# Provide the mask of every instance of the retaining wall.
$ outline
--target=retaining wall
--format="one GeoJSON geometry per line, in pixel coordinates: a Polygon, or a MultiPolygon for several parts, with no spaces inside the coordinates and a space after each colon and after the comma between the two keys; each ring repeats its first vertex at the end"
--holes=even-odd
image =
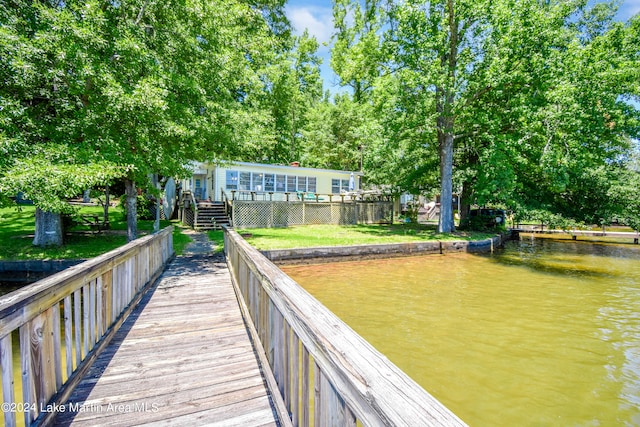
{"type": "Polygon", "coordinates": [[[472,253],[492,252],[496,248],[500,247],[509,237],[504,235],[497,235],[493,237],[477,241],[436,241],[390,244],[363,245],[349,246],[321,247],[286,249],[261,251],[270,261],[282,264],[291,264],[313,262],[330,262],[344,260],[394,257],[416,255],[440,254],[465,252],[472,253]]]}
{"type": "Polygon", "coordinates": [[[82,258],[77,260],[34,260],[4,261],[0,262],[0,282],[33,282],[61,271],[85,261],[82,258]]]}

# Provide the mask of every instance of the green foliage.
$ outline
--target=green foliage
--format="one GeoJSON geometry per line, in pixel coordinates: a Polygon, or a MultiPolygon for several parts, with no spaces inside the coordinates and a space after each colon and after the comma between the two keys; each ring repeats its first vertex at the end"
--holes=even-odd
{"type": "Polygon", "coordinates": [[[372,148],[378,146],[382,129],[380,125],[373,117],[373,113],[369,106],[356,104],[348,95],[337,95],[334,103],[323,102],[313,110],[309,112],[307,125],[302,131],[302,138],[305,144],[305,149],[301,158],[304,165],[315,167],[342,170],[359,170],[364,156],[370,156],[372,148]]]}
{"type": "Polygon", "coordinates": [[[534,209],[530,210],[522,210],[516,215],[515,222],[530,222],[542,224],[549,229],[557,229],[567,231],[585,229],[588,227],[583,222],[575,220],[571,218],[567,218],[560,214],[554,213],[547,210],[539,209],[534,209]]]}
{"type": "MultiPolygon", "coordinates": [[[[155,200],[150,198],[146,195],[137,195],[137,203],[136,212],[138,220],[155,220],[155,200]]],[[[127,210],[126,195],[121,195],[119,206],[123,216],[123,218],[126,218],[127,210]]]]}
{"type": "Polygon", "coordinates": [[[69,213],[71,209],[66,200],[79,195],[86,189],[108,182],[123,173],[124,169],[106,162],[83,164],[64,164],[54,161],[48,161],[49,155],[40,157],[24,158],[18,160],[0,176],[0,194],[12,194],[23,193],[23,198],[33,201],[35,205],[45,211],[65,213],[69,213]]]}
{"type": "Polygon", "coordinates": [[[340,0],[334,8],[338,30],[332,63],[344,85],[354,87],[354,99],[375,113],[368,119],[383,129],[365,164],[376,183],[385,181],[400,190],[432,194],[445,191],[445,180],[462,193],[463,205],[502,205],[515,210],[541,209],[564,218],[600,223],[635,218],[622,177],[631,163],[631,140],[640,136],[640,112],[627,101],[640,98],[640,70],[638,54],[640,43],[640,15],[624,23],[614,22],[615,3],[513,1],[451,1],[383,3],[340,0]],[[454,176],[438,175],[438,169],[445,173],[451,165],[454,176]],[[453,165],[446,155],[453,146],[453,165]]]}
{"type": "Polygon", "coordinates": [[[227,0],[212,2],[134,0],[129,2],[106,2],[95,0],[77,0],[55,3],[16,0],[0,6],[0,77],[3,82],[0,90],[0,192],[5,198],[17,190],[25,191],[40,208],[57,211],[64,208],[63,199],[98,184],[120,177],[135,181],[138,187],[148,187],[151,172],[171,177],[187,175],[185,166],[191,159],[206,160],[224,157],[230,158],[257,149],[250,144],[259,145],[270,124],[269,112],[253,100],[266,93],[265,70],[286,47],[288,27],[283,10],[283,2],[245,2],[241,0],[227,0]]]}

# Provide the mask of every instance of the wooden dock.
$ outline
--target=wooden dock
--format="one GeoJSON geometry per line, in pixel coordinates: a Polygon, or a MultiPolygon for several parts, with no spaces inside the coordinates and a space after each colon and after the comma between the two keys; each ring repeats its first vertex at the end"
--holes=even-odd
{"type": "Polygon", "coordinates": [[[515,237],[522,234],[543,235],[547,234],[552,235],[564,235],[569,237],[573,240],[578,240],[578,237],[590,239],[596,241],[603,238],[624,239],[632,240],[634,244],[639,244],[640,236],[639,232],[600,231],[586,230],[568,230],[548,229],[533,227],[527,228],[515,228],[510,230],[515,237]]]}
{"type": "Polygon", "coordinates": [[[255,426],[279,425],[275,410],[242,317],[226,265],[222,259],[214,263],[209,256],[177,257],[162,275],[157,285],[144,296],[140,304],[125,322],[107,348],[100,355],[64,405],[64,412],[58,410],[54,425],[104,426],[163,425],[200,425],[255,426]]]}

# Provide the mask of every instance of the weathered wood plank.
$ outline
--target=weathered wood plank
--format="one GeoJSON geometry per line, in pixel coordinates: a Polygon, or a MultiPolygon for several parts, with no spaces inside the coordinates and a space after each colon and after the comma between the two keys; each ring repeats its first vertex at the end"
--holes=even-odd
{"type": "Polygon", "coordinates": [[[31,324],[27,323],[20,328],[20,346],[21,360],[22,378],[23,402],[30,410],[24,412],[24,420],[25,426],[29,427],[33,419],[35,419],[36,413],[35,409],[33,405],[37,404],[36,397],[33,370],[31,356],[31,324]]]}
{"type": "Polygon", "coordinates": [[[24,288],[4,296],[0,302],[0,336],[3,336],[18,328],[80,287],[110,270],[116,265],[140,251],[141,248],[165,240],[171,240],[172,226],[156,234],[143,237],[119,248],[53,275],[24,288]]]}
{"type": "Polygon", "coordinates": [[[89,292],[90,286],[86,285],[82,287],[82,319],[83,341],[83,354],[86,355],[89,353],[90,347],[90,319],[89,321],[90,313],[90,301],[89,303],[90,296],[89,292]]]}
{"type": "Polygon", "coordinates": [[[60,308],[59,304],[57,304],[51,308],[52,312],[51,321],[52,319],[52,331],[53,339],[51,345],[53,349],[53,360],[55,383],[55,387],[54,392],[60,388],[63,382],[62,373],[62,356],[61,352],[62,346],[60,320],[60,308]]]}
{"type": "MultiPolygon", "coordinates": [[[[15,401],[13,363],[12,338],[10,334],[0,338],[0,362],[2,370],[2,389],[4,401],[10,405],[16,402],[15,401]]],[[[5,427],[12,427],[16,426],[16,412],[12,411],[4,411],[5,427]]]]}
{"type": "Polygon", "coordinates": [[[322,372],[317,364],[314,359],[314,373],[313,377],[314,393],[314,426],[322,426],[322,416],[324,409],[324,403],[322,399],[322,372]]]}
{"type": "Polygon", "coordinates": [[[74,317],[73,321],[74,333],[75,345],[76,363],[77,367],[83,359],[82,349],[81,342],[81,323],[81,290],[79,289],[73,293],[73,303],[74,317]]]}
{"type": "MultiPolygon", "coordinates": [[[[172,250],[163,242],[171,240],[171,227],[155,235],[151,235],[101,256],[63,271],[3,297],[0,301],[0,337],[9,337],[18,329],[20,336],[20,357],[23,394],[23,402],[31,409],[24,414],[26,426],[34,422],[46,424],[49,417],[45,410],[36,421],[38,414],[54,395],[63,398],[67,392],[62,386],[65,381],[73,382],[78,375],[74,375],[74,370],[82,365],[81,361],[89,355],[91,361],[95,356],[95,348],[102,331],[111,326],[111,322],[103,323],[102,310],[102,276],[109,276],[114,266],[128,262],[139,253],[141,248],[147,246],[163,246],[168,257],[172,250]],[[74,359],[74,340],[75,344],[75,364],[74,359]],[[61,326],[61,310],[63,322],[61,326]]],[[[6,392],[2,402],[8,403],[6,399],[15,399],[6,392]]],[[[160,259],[162,264],[167,257],[160,259]]]]}
{"type": "Polygon", "coordinates": [[[89,291],[89,310],[88,308],[89,316],[89,344],[92,349],[96,341],[96,281],[97,279],[91,281],[88,287],[89,291]]]}
{"type": "Polygon", "coordinates": [[[302,416],[300,425],[304,427],[308,427],[310,424],[310,398],[309,394],[310,384],[310,366],[309,353],[306,347],[302,346],[302,398],[301,402],[302,408],[302,416]]]}
{"type": "Polygon", "coordinates": [[[102,276],[99,276],[96,280],[96,307],[95,311],[96,321],[96,332],[98,341],[103,335],[105,328],[103,316],[104,309],[103,308],[103,287],[102,276]]]}
{"type": "Polygon", "coordinates": [[[74,369],[73,358],[73,338],[72,327],[73,329],[72,320],[72,304],[71,295],[64,297],[64,337],[65,345],[66,367],[66,375],[67,379],[71,376],[74,369]]]}
{"type": "MultiPolygon", "coordinates": [[[[274,305],[270,312],[279,311],[312,356],[314,361],[333,388],[339,392],[349,410],[365,425],[416,425],[433,426],[438,425],[465,426],[463,422],[345,324],[239,236],[235,231],[227,229],[225,233],[229,258],[239,265],[245,263],[259,279],[270,305],[274,305]]],[[[273,344],[266,340],[265,348],[271,350],[273,344]]],[[[314,398],[314,405],[326,403],[314,398]]]]}
{"type": "Polygon", "coordinates": [[[226,425],[252,425],[275,424],[272,405],[238,305],[228,271],[222,263],[214,266],[203,263],[190,266],[181,260],[174,265],[170,265],[156,287],[142,303],[140,309],[131,314],[114,337],[111,346],[103,351],[85,377],[74,390],[69,402],[83,403],[88,410],[80,413],[59,415],[56,422],[78,425],[127,425],[151,423],[181,425],[222,422],[226,425]],[[142,409],[116,413],[98,409],[106,408],[110,405],[142,409]],[[189,269],[198,269],[199,280],[193,280],[189,269]],[[172,271],[174,266],[181,274],[172,271]]]}
{"type": "Polygon", "coordinates": [[[292,333],[291,343],[292,347],[291,355],[292,359],[292,390],[290,411],[293,425],[295,426],[299,425],[300,410],[299,412],[301,395],[300,392],[300,378],[301,374],[300,369],[301,369],[300,360],[300,344],[296,335],[292,333]]]}

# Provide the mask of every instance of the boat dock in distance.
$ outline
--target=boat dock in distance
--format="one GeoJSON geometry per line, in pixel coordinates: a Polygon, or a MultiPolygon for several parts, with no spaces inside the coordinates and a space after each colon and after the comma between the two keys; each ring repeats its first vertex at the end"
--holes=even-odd
{"type": "Polygon", "coordinates": [[[635,244],[639,244],[640,234],[639,232],[602,231],[586,230],[568,230],[544,229],[544,227],[530,226],[520,227],[511,229],[512,237],[517,238],[518,235],[523,234],[528,234],[537,235],[541,234],[560,235],[568,236],[573,240],[579,240],[580,237],[587,240],[596,241],[600,240],[607,241],[598,238],[613,239],[618,239],[631,240],[635,244]]]}

